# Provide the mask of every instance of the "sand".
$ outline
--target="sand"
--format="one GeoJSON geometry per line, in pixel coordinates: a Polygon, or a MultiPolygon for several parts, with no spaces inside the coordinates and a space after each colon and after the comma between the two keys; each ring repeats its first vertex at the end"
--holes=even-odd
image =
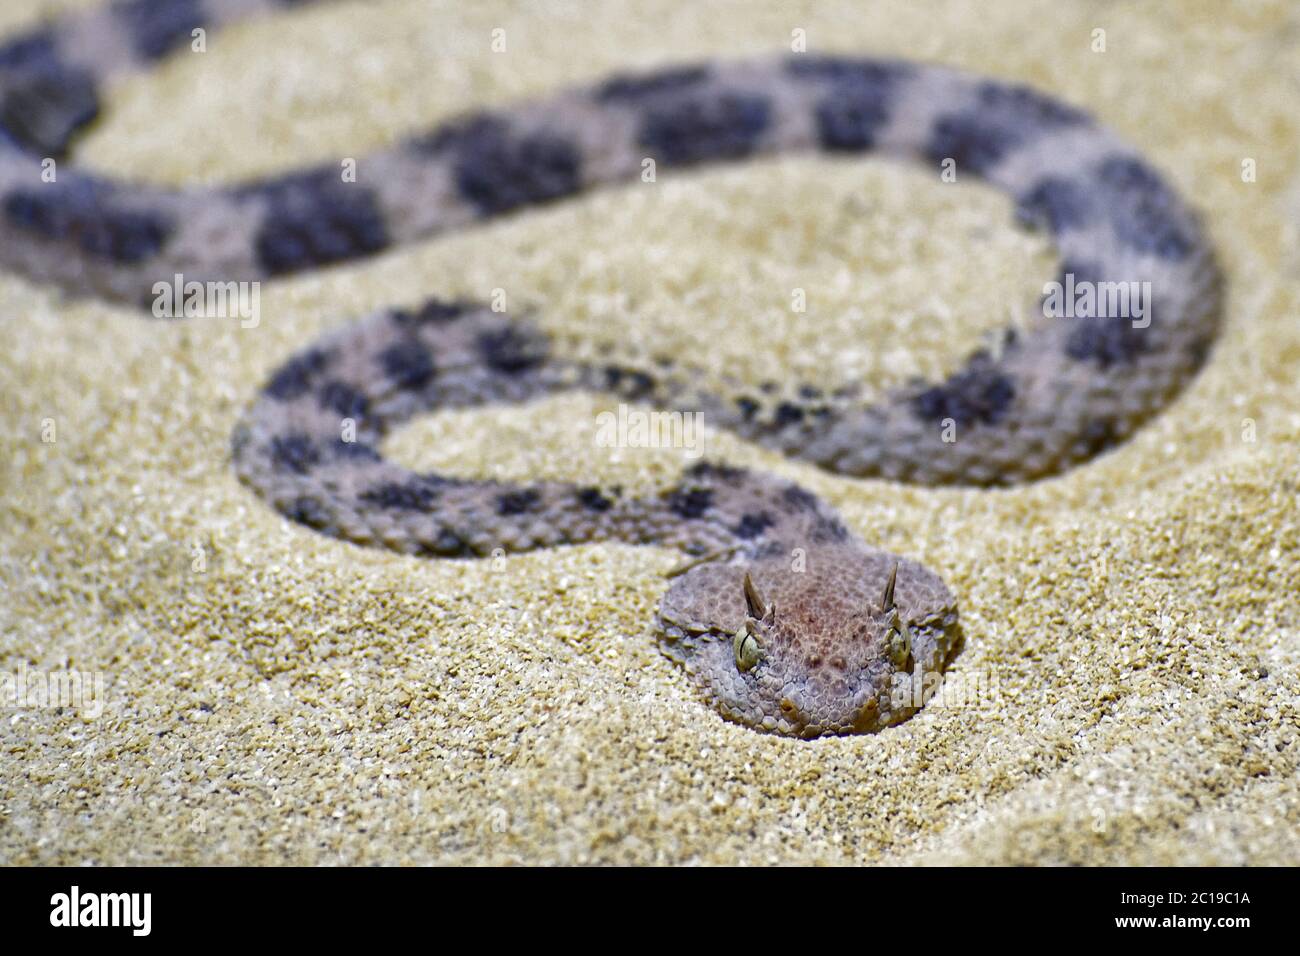
{"type": "MultiPolygon", "coordinates": [[[[959,599],[966,639],[950,675],[983,689],[881,734],[801,743],[722,722],[656,647],[650,622],[674,552],[601,544],[470,563],[415,559],[343,544],[284,521],[233,478],[227,447],[232,426],[273,367],[321,331],[382,305],[501,288],[567,343],[602,341],[628,355],[681,354],[707,374],[865,379],[880,387],[950,368],[1052,274],[1052,250],[1013,228],[1009,202],[986,189],[884,162],[795,159],[676,174],[563,203],[348,267],[264,285],[257,329],[226,319],[167,324],[0,276],[0,385],[0,672],[101,674],[102,711],[0,705],[0,861],[8,863],[1162,863],[1300,863],[1299,615],[1300,233],[1299,11],[1286,3],[1140,2],[658,3],[629,5],[382,2],[300,11],[238,27],[112,91],[110,112],[78,154],[104,172],[164,182],[227,181],[368,151],[457,110],[540,94],[628,67],[782,50],[802,27],[812,48],[924,57],[1039,86],[1086,106],[1141,147],[1204,211],[1230,282],[1224,331],[1203,375],[1128,445],[1057,480],[999,493],[921,489],[834,477],[713,431],[709,455],[797,479],[834,503],[857,533],[938,569],[959,599]],[[792,289],[807,290],[808,312],[790,312],[792,289]],[[496,27],[506,29],[507,52],[488,49],[496,27]],[[1094,28],[1106,29],[1106,53],[1090,50],[1094,28]]],[[[667,484],[683,465],[681,452],[599,450],[592,439],[607,398],[572,396],[535,405],[428,416],[393,438],[390,453],[406,462],[461,475],[667,484]]],[[[2,31],[75,3],[13,3],[0,9],[2,31]]]]}

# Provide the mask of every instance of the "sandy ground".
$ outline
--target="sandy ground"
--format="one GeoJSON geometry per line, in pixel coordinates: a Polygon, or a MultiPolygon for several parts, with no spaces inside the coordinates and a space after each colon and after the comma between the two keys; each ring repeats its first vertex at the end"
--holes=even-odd
{"type": "MultiPolygon", "coordinates": [[[[81,145],[81,160],[113,174],[163,181],[232,180],[367,151],[468,106],[507,102],[635,66],[780,50],[801,27],[811,47],[933,59],[1037,85],[1088,107],[1144,150],[1203,209],[1230,278],[1225,328],[1204,374],[1130,444],[1058,480],[1006,492],[939,491],[836,478],[711,431],[709,454],[795,478],[831,500],[860,535],[930,563],[958,595],[967,640],[950,673],[985,689],[879,735],[802,743],[722,722],[656,648],[650,621],[675,553],[603,544],[474,563],[423,561],[339,543],[282,520],[233,478],[227,446],[233,423],[273,367],[323,330],[381,305],[503,288],[565,341],[604,341],[632,356],[671,351],[709,372],[785,373],[886,384],[951,366],[1052,273],[1052,251],[1013,228],[1009,202],[971,183],[940,188],[930,173],[881,162],[794,159],[674,175],[574,200],[353,266],[264,286],[257,329],[226,319],[167,324],[0,276],[0,672],[101,674],[103,712],[0,705],[0,861],[12,863],[500,863],[505,862],[1300,863],[1300,618],[1295,605],[1300,572],[1300,321],[1300,11],[1283,1],[692,3],[663,0],[632,5],[381,2],[302,11],[244,25],[113,89],[109,116],[81,145]],[[790,312],[794,287],[808,290],[808,313],[790,312]],[[492,29],[506,30],[507,52],[490,52],[492,29]],[[1095,28],[1106,29],[1106,53],[1090,49],[1095,28]],[[1255,159],[1257,181],[1242,182],[1242,160],[1255,159]]],[[[427,417],[389,445],[398,459],[465,476],[596,478],[631,485],[667,482],[682,465],[680,453],[597,450],[594,417],[609,399],[576,396],[534,405],[427,417]]],[[[0,8],[0,31],[76,3],[12,3],[0,8]]]]}

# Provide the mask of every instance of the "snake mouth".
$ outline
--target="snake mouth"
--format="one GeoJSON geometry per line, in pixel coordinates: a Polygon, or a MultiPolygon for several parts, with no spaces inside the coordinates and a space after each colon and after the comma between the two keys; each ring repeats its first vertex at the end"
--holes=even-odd
{"type": "Polygon", "coordinates": [[[776,706],[775,732],[807,739],[829,736],[875,733],[896,722],[899,715],[890,698],[892,683],[888,675],[881,681],[877,672],[875,680],[865,682],[851,698],[842,699],[842,707],[821,708],[801,706],[796,693],[781,695],[776,706]]]}
{"type": "Polygon", "coordinates": [[[814,708],[800,705],[794,694],[780,696],[776,704],[772,730],[783,735],[807,739],[856,733],[878,729],[878,706],[875,696],[870,697],[864,706],[856,706],[839,713],[820,713],[814,708]]]}

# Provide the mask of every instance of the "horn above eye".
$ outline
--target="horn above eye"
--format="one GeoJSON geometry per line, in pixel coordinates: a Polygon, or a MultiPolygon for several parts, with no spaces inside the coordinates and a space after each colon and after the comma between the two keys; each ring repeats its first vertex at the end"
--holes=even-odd
{"type": "Polygon", "coordinates": [[[880,609],[882,613],[887,612],[893,609],[895,605],[894,596],[898,566],[896,562],[891,570],[883,591],[880,604],[880,609]]]}
{"type": "Polygon", "coordinates": [[[743,581],[743,589],[748,615],[755,620],[762,620],[767,612],[767,607],[752,580],[750,574],[746,571],[743,581]]]}

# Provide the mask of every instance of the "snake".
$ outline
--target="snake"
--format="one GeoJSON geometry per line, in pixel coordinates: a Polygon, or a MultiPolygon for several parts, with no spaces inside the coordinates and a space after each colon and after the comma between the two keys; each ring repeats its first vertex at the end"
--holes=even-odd
{"type": "Polygon", "coordinates": [[[351,182],[329,163],[232,184],[171,187],[115,179],[64,161],[54,182],[41,175],[46,160],[66,161],[78,135],[101,114],[109,84],[183,49],[196,35],[249,15],[301,5],[283,0],[123,0],[40,23],[0,42],[0,265],[69,294],[146,307],[159,279],[259,282],[350,261],[638,177],[647,158],[662,168],[688,168],[790,153],[887,156],[980,179],[1009,196],[1018,228],[1045,235],[1059,254],[1060,282],[1076,287],[1148,289],[1146,314],[1056,314],[1045,298],[939,380],[913,380],[874,396],[861,387],[707,385],[666,361],[647,366],[566,356],[530,316],[508,316],[484,304],[441,296],[350,320],[283,360],[237,422],[230,444],[232,469],[251,492],[292,522],[355,544],[433,558],[470,559],[595,541],[676,548],[684,558],[659,602],[655,627],[660,648],[683,668],[700,701],[745,728],[798,738],[880,731],[916,714],[960,645],[957,601],[938,572],[862,541],[824,500],[787,478],[704,458],[662,491],[633,495],[616,486],[557,481],[511,482],[416,472],[383,456],[384,435],[419,413],[516,403],[574,389],[704,413],[710,425],[837,475],[927,486],[1009,487],[1059,475],[1121,444],[1170,402],[1203,365],[1218,333],[1223,282],[1201,218],[1143,156],[1077,106],[1023,85],[919,61],[840,53],[786,53],[735,61],[713,60],[625,73],[519,104],[465,112],[365,157],[351,182]]]}

